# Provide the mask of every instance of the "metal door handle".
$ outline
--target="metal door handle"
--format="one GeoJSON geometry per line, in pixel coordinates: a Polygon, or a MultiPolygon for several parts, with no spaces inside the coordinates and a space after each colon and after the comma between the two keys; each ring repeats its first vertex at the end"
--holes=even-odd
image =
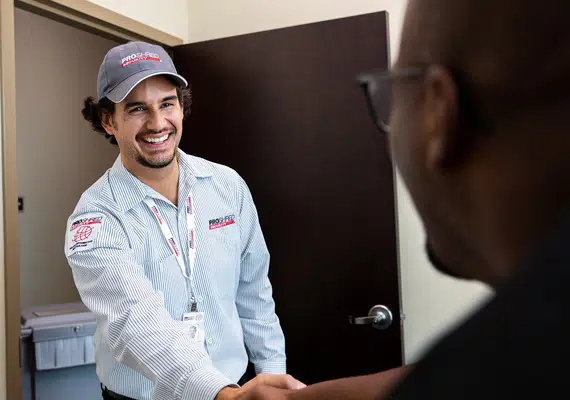
{"type": "Polygon", "coordinates": [[[367,317],[357,317],[349,316],[349,323],[356,325],[372,325],[375,329],[382,330],[387,329],[392,323],[393,319],[391,311],[385,306],[381,305],[377,305],[370,309],[367,317]]]}

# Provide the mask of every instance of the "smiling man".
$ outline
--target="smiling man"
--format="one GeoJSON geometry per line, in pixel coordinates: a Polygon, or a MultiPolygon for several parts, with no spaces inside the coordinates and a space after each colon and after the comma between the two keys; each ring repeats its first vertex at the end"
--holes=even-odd
{"type": "Polygon", "coordinates": [[[103,383],[103,399],[169,400],[213,400],[236,399],[261,383],[277,387],[296,389],[304,385],[287,375],[284,338],[272,297],[272,288],[268,278],[269,256],[251,195],[244,181],[234,170],[184,153],[178,147],[182,135],[183,119],[190,109],[190,94],[186,80],[178,74],[170,57],[161,47],[141,42],[131,42],[109,50],[103,62],[98,75],[98,101],[86,99],[83,115],[93,128],[119,146],[120,155],[111,169],[84,193],[68,221],[65,250],[77,288],[83,301],[97,316],[96,349],[97,373],[103,383]],[[248,383],[244,375],[249,360],[254,364],[257,376],[248,383]]]}

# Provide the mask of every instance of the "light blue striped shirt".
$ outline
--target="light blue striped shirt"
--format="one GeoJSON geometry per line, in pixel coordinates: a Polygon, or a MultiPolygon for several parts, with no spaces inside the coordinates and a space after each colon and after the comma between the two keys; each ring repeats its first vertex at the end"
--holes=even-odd
{"type": "Polygon", "coordinates": [[[246,371],[248,355],[258,373],[286,373],[285,341],[272,296],[272,288],[268,277],[269,255],[259,223],[256,209],[248,188],[242,178],[230,168],[188,155],[179,150],[179,204],[176,208],[170,201],[131,175],[122,164],[120,156],[109,171],[84,193],[68,221],[65,250],[82,301],[97,315],[96,350],[97,373],[103,384],[116,393],[142,400],[212,400],[223,387],[237,382],[246,371]],[[196,258],[191,288],[190,280],[185,278],[152,213],[143,200],[148,196],[154,200],[179,246],[187,266],[189,237],[186,222],[185,201],[192,192],[196,225],[196,258]],[[199,311],[205,313],[205,345],[193,342],[188,328],[181,322],[193,292],[199,311]],[[215,221],[226,217],[236,223],[219,227],[215,221]]]}

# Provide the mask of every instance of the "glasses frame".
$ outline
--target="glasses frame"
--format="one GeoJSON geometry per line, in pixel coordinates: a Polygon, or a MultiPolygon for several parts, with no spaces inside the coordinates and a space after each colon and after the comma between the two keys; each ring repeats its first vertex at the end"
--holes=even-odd
{"type": "MultiPolygon", "coordinates": [[[[384,134],[388,134],[390,130],[389,124],[381,120],[373,100],[373,94],[371,88],[378,83],[387,80],[402,79],[419,78],[425,75],[426,69],[418,67],[411,67],[409,68],[378,70],[369,72],[358,75],[357,82],[363,91],[369,113],[377,129],[384,134]]],[[[392,92],[387,94],[392,97],[392,92]]]]}

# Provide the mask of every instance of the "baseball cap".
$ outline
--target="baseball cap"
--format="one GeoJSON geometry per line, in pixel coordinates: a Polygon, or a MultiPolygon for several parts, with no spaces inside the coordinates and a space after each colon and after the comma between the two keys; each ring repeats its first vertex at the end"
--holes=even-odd
{"type": "Polygon", "coordinates": [[[115,47],[108,51],[100,67],[98,77],[98,94],[99,100],[105,96],[114,103],[119,103],[124,100],[137,84],[150,77],[160,75],[169,75],[179,87],[184,88],[188,86],[187,82],[182,76],[178,74],[172,60],[166,51],[160,46],[138,41],[134,41],[115,47]]]}

